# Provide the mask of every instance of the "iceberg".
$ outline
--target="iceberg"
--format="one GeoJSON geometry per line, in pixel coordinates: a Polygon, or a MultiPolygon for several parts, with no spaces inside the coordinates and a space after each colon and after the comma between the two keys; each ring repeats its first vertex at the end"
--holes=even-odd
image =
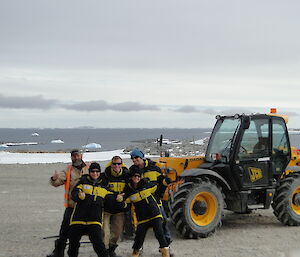
{"type": "Polygon", "coordinates": [[[40,136],[39,135],[39,134],[35,132],[30,135],[34,137],[40,136]]]}
{"type": "Polygon", "coordinates": [[[101,148],[101,145],[96,143],[90,143],[81,147],[84,148],[93,149],[97,149],[101,148]]]}
{"type": "Polygon", "coordinates": [[[54,139],[56,140],[51,140],[51,143],[58,144],[62,144],[65,142],[59,139],[54,139]]]}

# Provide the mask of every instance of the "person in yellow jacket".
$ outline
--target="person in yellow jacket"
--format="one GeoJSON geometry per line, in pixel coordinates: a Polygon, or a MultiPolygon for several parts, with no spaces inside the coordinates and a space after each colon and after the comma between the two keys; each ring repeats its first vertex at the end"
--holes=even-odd
{"type": "MultiPolygon", "coordinates": [[[[124,212],[123,208],[118,210],[113,202],[108,202],[105,207],[103,228],[104,236],[104,243],[107,249],[108,249],[109,257],[120,257],[115,252],[116,248],[119,247],[117,243],[123,231],[124,225],[124,212]],[[113,206],[110,204],[113,203],[113,206]]],[[[119,194],[123,193],[125,185],[129,178],[129,172],[127,168],[124,164],[120,156],[114,156],[107,166],[104,172],[100,176],[105,183],[109,190],[119,194]]]]}
{"type": "Polygon", "coordinates": [[[101,169],[99,164],[95,162],[92,162],[89,168],[89,174],[81,177],[78,183],[72,191],[72,198],[76,203],[76,204],[72,213],[70,223],[70,235],[69,240],[70,242],[68,252],[69,257],[77,257],[80,244],[80,240],[83,235],[88,235],[95,251],[98,257],[108,257],[108,253],[102,240],[101,229],[103,225],[103,219],[104,205],[109,202],[111,202],[116,206],[120,205],[120,208],[124,208],[126,204],[123,201],[123,195],[110,191],[104,186],[100,177],[100,173],[101,169]]]}
{"type": "MultiPolygon", "coordinates": [[[[171,182],[170,178],[164,175],[161,170],[157,165],[156,167],[156,162],[152,161],[151,159],[145,158],[144,153],[140,149],[136,148],[131,151],[130,153],[133,164],[129,170],[131,174],[135,169],[139,169],[141,173],[143,178],[147,178],[151,182],[157,185],[157,189],[154,195],[162,213],[163,217],[163,223],[162,225],[165,237],[169,245],[172,243],[171,234],[167,221],[167,216],[165,211],[161,200],[167,187],[171,182]]],[[[172,252],[170,257],[174,256],[172,252]]]]}
{"type": "Polygon", "coordinates": [[[78,182],[80,178],[83,174],[88,174],[88,167],[82,159],[82,154],[79,150],[75,149],[71,151],[71,156],[72,164],[67,166],[66,169],[59,172],[55,171],[55,173],[51,176],[50,180],[50,184],[55,187],[58,187],[64,185],[65,188],[64,201],[65,210],[59,233],[59,238],[55,242],[55,247],[52,253],[46,256],[49,257],[64,257],[64,252],[66,245],[67,240],[69,236],[69,228],[70,218],[75,204],[71,197],[71,192],[72,190],[78,182]]]}
{"type": "Polygon", "coordinates": [[[170,257],[170,254],[167,240],[166,240],[162,226],[163,218],[160,208],[155,197],[155,193],[158,187],[157,185],[151,182],[146,178],[141,179],[142,174],[139,169],[135,168],[136,169],[132,169],[131,178],[124,188],[124,195],[125,203],[133,204],[135,208],[137,220],[137,226],[136,233],[133,246],[131,247],[133,248],[132,257],[139,257],[141,252],[142,247],[146,236],[147,230],[151,227],[153,228],[154,234],[159,243],[161,253],[163,257],[170,257]]]}

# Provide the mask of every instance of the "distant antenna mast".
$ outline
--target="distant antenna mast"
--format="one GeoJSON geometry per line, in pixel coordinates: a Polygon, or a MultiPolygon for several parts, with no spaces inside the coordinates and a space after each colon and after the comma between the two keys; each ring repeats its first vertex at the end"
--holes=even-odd
{"type": "Polygon", "coordinates": [[[195,137],[193,135],[193,149],[194,155],[196,155],[195,146],[195,137]]]}

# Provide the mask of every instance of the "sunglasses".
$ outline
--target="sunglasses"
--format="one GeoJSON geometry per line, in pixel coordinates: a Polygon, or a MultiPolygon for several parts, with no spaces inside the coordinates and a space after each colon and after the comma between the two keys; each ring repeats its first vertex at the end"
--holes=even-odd
{"type": "Polygon", "coordinates": [[[101,171],[97,169],[95,169],[88,172],[93,173],[97,172],[97,173],[101,171]]]}
{"type": "Polygon", "coordinates": [[[137,177],[141,178],[141,176],[139,175],[133,175],[133,177],[137,177]]]}
{"type": "Polygon", "coordinates": [[[114,165],[122,165],[122,163],[111,163],[114,165]]]}

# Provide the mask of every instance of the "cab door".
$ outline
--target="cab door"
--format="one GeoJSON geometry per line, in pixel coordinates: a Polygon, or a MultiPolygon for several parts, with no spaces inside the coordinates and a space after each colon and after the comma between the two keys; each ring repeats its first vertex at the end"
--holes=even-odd
{"type": "Polygon", "coordinates": [[[274,175],[281,175],[287,166],[291,158],[291,150],[288,133],[287,130],[284,120],[280,119],[276,117],[273,117],[272,128],[272,171],[274,175]]]}
{"type": "Polygon", "coordinates": [[[270,127],[271,121],[268,116],[264,116],[257,118],[253,118],[250,122],[249,128],[244,130],[241,136],[240,144],[237,150],[235,159],[234,172],[238,173],[241,189],[246,189],[256,187],[261,187],[268,186],[271,182],[271,154],[270,127]]]}

